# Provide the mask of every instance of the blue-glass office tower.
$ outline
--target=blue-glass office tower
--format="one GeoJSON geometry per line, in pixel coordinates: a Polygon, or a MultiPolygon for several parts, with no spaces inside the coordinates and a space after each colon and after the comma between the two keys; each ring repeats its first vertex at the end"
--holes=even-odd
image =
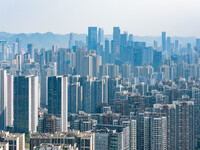
{"type": "Polygon", "coordinates": [[[162,32],[162,51],[166,50],[166,32],[162,32]]]}
{"type": "Polygon", "coordinates": [[[163,52],[159,51],[154,50],[153,55],[153,64],[154,70],[155,72],[159,71],[159,68],[162,64],[162,53],[163,52]]]}
{"type": "Polygon", "coordinates": [[[51,114],[55,115],[61,118],[60,129],[62,131],[67,131],[67,125],[68,121],[67,117],[68,113],[68,77],[62,76],[51,76],[53,77],[48,77],[48,113],[51,114]]]}
{"type": "Polygon", "coordinates": [[[21,44],[21,40],[22,39],[18,38],[17,37],[16,42],[18,45],[18,54],[21,54],[21,50],[22,48],[21,44]]]}
{"type": "Polygon", "coordinates": [[[18,133],[24,133],[35,132],[37,131],[38,119],[38,100],[39,102],[38,77],[36,76],[19,76],[14,78],[14,131],[18,133]]]}
{"type": "Polygon", "coordinates": [[[118,27],[113,27],[113,41],[115,41],[116,49],[116,54],[119,54],[120,53],[119,49],[120,51],[120,28],[118,27]]]}
{"type": "Polygon", "coordinates": [[[114,40],[116,45],[119,46],[120,46],[120,28],[118,27],[113,27],[113,40],[114,40]]]}
{"type": "Polygon", "coordinates": [[[21,76],[19,77],[15,77],[14,82],[14,130],[15,132],[24,133],[22,132],[28,133],[29,129],[29,113],[30,109],[29,105],[30,101],[29,96],[29,78],[23,77],[25,76],[21,76]]]}
{"type": "Polygon", "coordinates": [[[99,28],[98,33],[98,43],[103,43],[104,41],[104,32],[103,28],[99,28]]]}
{"type": "Polygon", "coordinates": [[[27,51],[31,56],[32,59],[34,59],[34,53],[33,44],[28,44],[27,47],[27,51]]]}
{"type": "Polygon", "coordinates": [[[106,39],[105,42],[105,59],[104,57],[105,61],[103,62],[107,63],[110,63],[110,43],[109,39],[106,39]]]}
{"type": "Polygon", "coordinates": [[[126,47],[128,39],[128,35],[125,31],[125,33],[120,35],[120,56],[122,59],[123,61],[124,59],[125,57],[126,59],[126,54],[125,50],[126,52],[126,47]]]}
{"type": "Polygon", "coordinates": [[[88,50],[97,50],[97,27],[88,27],[88,50]]]}

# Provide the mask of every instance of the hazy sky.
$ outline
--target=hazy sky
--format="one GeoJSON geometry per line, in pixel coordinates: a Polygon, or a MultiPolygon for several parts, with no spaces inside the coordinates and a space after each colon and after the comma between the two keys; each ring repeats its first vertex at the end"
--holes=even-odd
{"type": "Polygon", "coordinates": [[[65,34],[70,32],[81,33],[87,33],[87,26],[94,26],[103,27],[105,34],[112,34],[112,26],[120,26],[122,30],[135,35],[160,35],[161,31],[165,31],[172,36],[176,35],[183,36],[200,36],[200,0],[0,0],[0,31],[15,33],[51,32],[65,34]]]}

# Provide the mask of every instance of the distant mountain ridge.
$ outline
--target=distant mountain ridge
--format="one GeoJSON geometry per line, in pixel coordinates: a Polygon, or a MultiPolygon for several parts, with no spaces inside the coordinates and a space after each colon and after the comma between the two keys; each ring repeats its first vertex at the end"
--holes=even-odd
{"type": "MultiPolygon", "coordinates": [[[[15,42],[16,38],[20,38],[22,42],[22,48],[25,49],[26,49],[28,43],[32,43],[34,46],[34,48],[43,48],[50,49],[52,45],[56,45],[59,47],[68,47],[69,39],[69,34],[55,34],[51,32],[43,33],[34,33],[24,34],[26,33],[15,34],[4,32],[0,32],[0,40],[4,40],[8,41],[9,44],[13,44],[11,43],[15,42]]],[[[152,45],[154,40],[158,41],[158,42],[160,46],[161,41],[161,37],[157,36],[134,36],[134,41],[142,41],[147,43],[147,46],[152,45]]],[[[194,46],[196,38],[194,37],[171,37],[171,41],[178,39],[182,45],[187,45],[185,44],[190,43],[194,46]]],[[[81,40],[85,42],[87,34],[76,34],[75,32],[74,37],[74,39],[77,40],[81,40]]],[[[110,40],[112,40],[112,35],[105,35],[105,38],[107,38],[110,40]]]]}

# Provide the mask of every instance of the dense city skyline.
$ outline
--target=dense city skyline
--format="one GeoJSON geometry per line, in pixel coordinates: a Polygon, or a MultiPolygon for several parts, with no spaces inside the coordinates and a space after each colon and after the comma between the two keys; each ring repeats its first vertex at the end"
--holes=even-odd
{"type": "Polygon", "coordinates": [[[0,11],[1,22],[0,27],[0,31],[15,33],[30,33],[39,32],[43,33],[48,32],[60,33],[64,34],[72,32],[79,33],[87,33],[87,26],[96,26],[103,27],[106,34],[112,34],[112,26],[120,26],[123,31],[128,31],[136,35],[140,35],[159,36],[161,31],[167,31],[170,35],[189,36],[194,36],[199,37],[200,33],[197,29],[200,25],[199,17],[200,11],[198,7],[200,3],[198,0],[183,0],[185,1],[177,0],[150,0],[152,1],[144,0],[140,1],[132,0],[127,0],[123,1],[119,0],[108,0],[110,1],[103,0],[99,1],[87,0],[74,0],[76,1],[68,0],[58,0],[60,1],[46,0],[41,1],[37,0],[24,1],[26,0],[9,0],[7,1],[1,0],[0,11]]]}
{"type": "Polygon", "coordinates": [[[0,0],[0,107],[0,150],[99,150],[200,150],[200,32],[199,28],[200,24],[200,0],[194,0],[5,0],[0,0]]]}

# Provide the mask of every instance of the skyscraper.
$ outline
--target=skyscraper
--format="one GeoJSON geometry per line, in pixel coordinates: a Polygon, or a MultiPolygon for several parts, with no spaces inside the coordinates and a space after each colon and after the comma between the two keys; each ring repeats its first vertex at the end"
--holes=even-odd
{"type": "Polygon", "coordinates": [[[116,49],[116,53],[119,54],[120,42],[120,28],[118,27],[113,27],[113,40],[115,41],[115,45],[119,48],[116,49]]]}
{"type": "Polygon", "coordinates": [[[17,37],[16,42],[18,45],[18,52],[16,53],[21,54],[22,47],[21,43],[21,39],[19,37],[18,39],[17,37]]]}
{"type": "Polygon", "coordinates": [[[1,60],[6,60],[7,58],[7,41],[0,41],[0,48],[1,56],[1,60]]]}
{"type": "Polygon", "coordinates": [[[114,40],[112,40],[111,43],[111,55],[112,53],[111,58],[111,63],[115,64],[115,61],[117,57],[117,50],[119,50],[119,49],[118,45],[117,47],[114,40]]]}
{"type": "Polygon", "coordinates": [[[13,75],[7,75],[7,117],[6,126],[10,126],[9,127],[13,126],[13,120],[14,120],[13,116],[14,118],[13,113],[13,100],[14,96],[13,98],[14,95],[13,90],[14,92],[14,87],[13,83],[14,83],[13,75]]]}
{"type": "Polygon", "coordinates": [[[92,95],[91,97],[92,93],[92,88],[94,83],[93,79],[89,79],[83,82],[83,111],[87,113],[92,113],[92,110],[95,108],[92,108],[92,95]]]}
{"type": "Polygon", "coordinates": [[[67,61],[66,63],[66,53],[65,49],[60,49],[57,53],[57,75],[64,75],[66,72],[66,67],[67,69],[66,65],[67,61]]]}
{"type": "Polygon", "coordinates": [[[73,48],[71,47],[75,45],[74,37],[74,33],[70,33],[69,48],[73,48]]]}
{"type": "Polygon", "coordinates": [[[0,70],[0,102],[0,130],[4,130],[8,125],[9,127],[13,126],[13,75],[8,75],[7,71],[5,70],[0,70]]]}
{"type": "Polygon", "coordinates": [[[16,69],[17,71],[21,71],[22,69],[22,55],[18,54],[15,55],[16,63],[16,69]]]}
{"type": "Polygon", "coordinates": [[[106,39],[105,42],[105,51],[104,62],[106,63],[110,63],[110,43],[108,39],[106,39]]]}
{"type": "Polygon", "coordinates": [[[167,42],[166,47],[167,51],[171,54],[171,37],[167,37],[167,41],[166,44],[167,42]]]}
{"type": "Polygon", "coordinates": [[[18,43],[16,41],[14,44],[13,42],[12,53],[12,58],[14,58],[17,53],[18,55],[18,43]]]}
{"type": "Polygon", "coordinates": [[[19,76],[14,78],[14,131],[20,133],[24,133],[35,132],[37,131],[38,119],[38,109],[39,97],[39,93],[38,76],[19,76]]]}
{"type": "Polygon", "coordinates": [[[113,39],[118,47],[119,45],[120,47],[120,27],[113,27],[113,39]]]}
{"type": "Polygon", "coordinates": [[[34,59],[34,51],[33,44],[28,44],[27,47],[27,52],[30,54],[32,59],[34,59]]]}
{"type": "Polygon", "coordinates": [[[166,50],[166,32],[162,32],[162,51],[166,50]]]}
{"type": "Polygon", "coordinates": [[[69,111],[68,112],[72,113],[76,113],[82,110],[82,86],[80,86],[80,82],[75,82],[77,83],[70,84],[68,88],[68,94],[69,98],[68,107],[69,111]]]}
{"type": "Polygon", "coordinates": [[[88,27],[88,50],[97,50],[97,27],[88,27]]]}
{"type": "Polygon", "coordinates": [[[130,150],[137,150],[137,124],[136,120],[131,120],[130,123],[130,147],[129,145],[130,150]]]}
{"type": "Polygon", "coordinates": [[[151,120],[151,137],[150,135],[151,139],[151,149],[158,150],[167,150],[167,121],[166,117],[152,117],[151,120]]]}
{"type": "Polygon", "coordinates": [[[61,124],[60,126],[61,132],[67,131],[67,127],[68,121],[67,117],[68,115],[68,77],[62,76],[51,76],[53,77],[48,77],[48,113],[51,114],[55,115],[61,118],[61,124]]]}
{"type": "Polygon", "coordinates": [[[6,70],[0,70],[0,83],[1,87],[0,85],[1,90],[0,91],[1,91],[0,96],[0,121],[1,119],[0,124],[0,130],[4,130],[6,127],[7,110],[7,77],[6,70]]]}
{"type": "Polygon", "coordinates": [[[173,101],[173,105],[174,103],[176,106],[176,112],[178,116],[177,121],[178,124],[176,125],[177,127],[176,135],[176,139],[178,139],[176,145],[177,145],[177,149],[182,150],[182,149],[187,150],[195,149],[194,148],[194,102],[192,101],[173,101]]]}
{"type": "Polygon", "coordinates": [[[129,78],[131,74],[131,65],[129,64],[123,64],[122,67],[122,77],[125,78],[129,78]]]}
{"type": "Polygon", "coordinates": [[[103,28],[99,28],[98,33],[98,43],[103,43],[104,41],[104,29],[103,28]]]}
{"type": "Polygon", "coordinates": [[[123,54],[123,52],[128,40],[128,34],[129,33],[125,32],[124,33],[120,35],[120,54],[123,54]]]}
{"type": "Polygon", "coordinates": [[[90,54],[88,55],[83,57],[81,67],[82,65],[82,73],[81,75],[85,76],[89,75],[91,77],[96,77],[98,75],[99,71],[99,67],[102,63],[102,57],[98,55],[94,54],[90,54]]]}

